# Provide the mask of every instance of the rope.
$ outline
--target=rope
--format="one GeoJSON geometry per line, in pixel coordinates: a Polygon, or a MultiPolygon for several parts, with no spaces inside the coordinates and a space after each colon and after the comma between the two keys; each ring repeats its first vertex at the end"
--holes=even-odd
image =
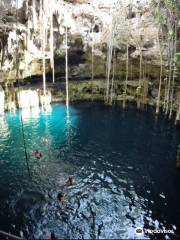
{"type": "Polygon", "coordinates": [[[21,118],[20,116],[21,121],[21,125],[23,137],[23,141],[24,149],[25,156],[27,168],[30,179],[31,177],[29,164],[27,151],[25,137],[24,130],[24,126],[22,116],[22,112],[21,114],[21,118]]]}
{"type": "MultiPolygon", "coordinates": [[[[20,88],[18,69],[19,62],[18,61],[18,41],[17,37],[18,21],[18,16],[17,12],[18,6],[18,0],[16,0],[16,79],[18,83],[18,90],[20,90],[20,88]]],[[[31,177],[29,164],[28,160],[28,156],[27,151],[25,137],[24,130],[24,126],[23,122],[22,113],[20,113],[21,129],[22,129],[23,141],[24,151],[26,163],[27,168],[29,176],[30,177],[31,177]]]]}

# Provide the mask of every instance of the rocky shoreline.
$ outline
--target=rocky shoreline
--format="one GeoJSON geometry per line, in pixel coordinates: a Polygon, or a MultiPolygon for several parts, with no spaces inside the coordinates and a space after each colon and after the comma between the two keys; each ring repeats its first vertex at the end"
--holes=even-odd
{"type": "MultiPolygon", "coordinates": [[[[8,87],[7,85],[0,89],[1,114],[6,111],[14,111],[20,108],[30,108],[42,106],[44,105],[42,98],[43,94],[42,82],[37,82],[27,84],[23,86],[22,83],[18,87],[17,84],[8,87]]],[[[94,81],[90,80],[69,81],[69,102],[78,101],[101,101],[105,102],[106,80],[99,79],[94,81]]],[[[51,83],[47,83],[47,97],[48,99],[47,104],[62,102],[66,102],[66,91],[65,82],[61,82],[51,83]]],[[[150,85],[146,94],[146,96],[140,96],[141,105],[140,103],[142,109],[148,106],[156,107],[156,92],[154,92],[152,86],[150,85]]],[[[118,102],[123,102],[124,97],[123,92],[124,82],[120,82],[119,80],[114,80],[114,89],[112,93],[112,103],[108,105],[118,102]]],[[[128,81],[128,93],[126,97],[127,102],[137,103],[137,94],[138,80],[136,81],[128,81]]],[[[175,106],[174,111],[177,110],[175,106]]],[[[161,101],[161,106],[163,103],[161,101]]]]}

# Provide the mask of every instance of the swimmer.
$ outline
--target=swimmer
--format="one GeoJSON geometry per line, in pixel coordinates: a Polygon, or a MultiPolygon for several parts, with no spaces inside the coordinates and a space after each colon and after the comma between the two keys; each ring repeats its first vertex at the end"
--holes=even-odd
{"type": "Polygon", "coordinates": [[[49,142],[48,139],[44,138],[42,138],[41,141],[42,144],[47,144],[49,142]]]}
{"type": "Polygon", "coordinates": [[[64,200],[64,194],[65,193],[59,192],[57,196],[57,199],[61,202],[65,201],[64,200]]]}
{"type": "Polygon", "coordinates": [[[73,183],[73,178],[72,177],[68,177],[65,182],[67,184],[65,185],[71,186],[73,183]]]}
{"type": "Polygon", "coordinates": [[[37,149],[34,153],[35,158],[37,159],[41,159],[42,157],[42,155],[40,151],[38,150],[37,149]]]}
{"type": "Polygon", "coordinates": [[[52,232],[51,231],[50,240],[56,240],[55,234],[52,232]]]}

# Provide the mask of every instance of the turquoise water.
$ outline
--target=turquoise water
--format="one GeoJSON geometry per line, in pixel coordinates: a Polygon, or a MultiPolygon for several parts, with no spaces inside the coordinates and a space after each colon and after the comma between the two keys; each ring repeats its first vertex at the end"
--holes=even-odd
{"type": "MultiPolygon", "coordinates": [[[[180,174],[175,167],[176,151],[180,138],[180,131],[169,122],[160,117],[156,119],[152,111],[142,112],[136,110],[133,106],[129,106],[128,111],[124,111],[118,106],[112,108],[99,103],[77,103],[70,106],[70,118],[67,118],[65,105],[61,104],[54,105],[46,112],[36,110],[22,113],[24,126],[25,140],[27,148],[30,178],[28,172],[24,152],[20,115],[19,111],[14,114],[6,113],[4,117],[0,118],[0,205],[0,229],[19,235],[22,234],[29,239],[47,239],[52,231],[60,238],[136,238],[140,237],[134,232],[136,227],[165,229],[173,230],[176,234],[180,234],[180,214],[179,210],[180,194],[180,174]],[[68,175],[73,176],[74,182],[73,187],[65,187],[64,182],[68,175]],[[62,204],[57,201],[57,194],[60,190],[65,193],[65,202],[62,204]],[[40,150],[43,156],[41,160],[36,160],[33,154],[36,149],[40,150]]],[[[145,233],[145,239],[152,236],[145,233]]],[[[173,238],[173,234],[169,234],[169,238],[173,238]]],[[[164,236],[156,235],[157,239],[164,236]]]]}

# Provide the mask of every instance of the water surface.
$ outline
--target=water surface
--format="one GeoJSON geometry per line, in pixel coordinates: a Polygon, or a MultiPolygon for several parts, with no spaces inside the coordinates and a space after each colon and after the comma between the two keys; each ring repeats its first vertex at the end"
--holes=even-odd
{"type": "Polygon", "coordinates": [[[77,103],[70,106],[70,118],[66,118],[66,106],[62,104],[53,105],[52,109],[46,112],[36,110],[22,113],[24,128],[25,140],[27,148],[30,172],[29,176],[25,159],[20,116],[20,111],[14,114],[6,113],[0,120],[0,229],[19,235],[23,233],[29,239],[48,239],[50,232],[54,232],[59,238],[101,238],[115,239],[120,238],[151,238],[164,239],[168,237],[174,239],[174,235],[138,235],[134,232],[136,227],[143,227],[147,229],[166,229],[173,230],[176,234],[180,234],[180,174],[175,167],[176,151],[180,138],[180,131],[162,117],[156,118],[151,110],[144,112],[138,111],[131,105],[127,111],[123,111],[119,106],[111,107],[105,106],[100,103],[77,103]],[[65,178],[70,175],[74,177],[74,184],[71,188],[64,186],[65,178]],[[32,154],[36,149],[40,149],[43,155],[42,160],[36,160],[32,154]],[[60,191],[65,193],[65,202],[62,204],[57,201],[57,195],[60,191]]]}

